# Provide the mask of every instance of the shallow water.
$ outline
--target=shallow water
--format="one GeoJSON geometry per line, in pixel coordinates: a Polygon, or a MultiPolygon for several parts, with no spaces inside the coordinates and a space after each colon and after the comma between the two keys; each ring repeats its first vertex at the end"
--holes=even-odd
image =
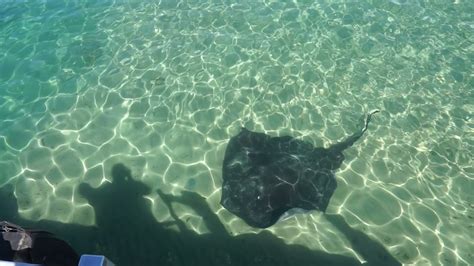
{"type": "MultiPolygon", "coordinates": [[[[346,160],[336,173],[338,186],[327,210],[328,214],[340,214],[353,229],[357,229],[384,246],[395,259],[404,264],[429,265],[473,265],[474,173],[473,163],[474,139],[474,79],[473,74],[474,46],[474,1],[271,1],[164,0],[149,4],[137,1],[4,1],[0,8],[0,188],[12,186],[20,220],[26,221],[48,221],[88,227],[97,223],[97,207],[78,189],[80,184],[88,184],[99,191],[112,181],[111,167],[121,163],[131,170],[133,180],[143,182],[149,190],[144,197],[156,222],[185,221],[186,229],[203,236],[216,233],[191,205],[179,204],[173,210],[157,192],[178,196],[187,190],[205,197],[206,207],[216,214],[228,233],[236,238],[258,232],[219,206],[222,162],[227,141],[243,127],[275,136],[290,135],[326,147],[359,129],[361,115],[375,108],[383,110],[373,120],[365,137],[345,152],[346,160]]],[[[271,234],[289,245],[298,244],[316,252],[342,255],[364,261],[346,236],[323,214],[312,212],[297,215],[268,229],[271,234]]],[[[235,264],[231,257],[225,263],[235,264]]]]}

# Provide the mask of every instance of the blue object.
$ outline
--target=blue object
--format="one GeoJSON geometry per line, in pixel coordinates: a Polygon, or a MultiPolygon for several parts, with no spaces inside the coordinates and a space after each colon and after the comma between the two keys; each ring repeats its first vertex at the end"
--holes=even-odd
{"type": "Polygon", "coordinates": [[[79,264],[78,266],[115,266],[113,263],[108,260],[105,256],[97,255],[82,255],[80,259],[79,264]]]}

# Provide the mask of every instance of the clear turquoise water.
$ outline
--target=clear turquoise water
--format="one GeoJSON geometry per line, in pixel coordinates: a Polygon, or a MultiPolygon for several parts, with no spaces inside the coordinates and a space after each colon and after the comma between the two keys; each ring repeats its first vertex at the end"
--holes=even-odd
{"type": "MultiPolygon", "coordinates": [[[[361,115],[374,108],[381,109],[363,139],[347,152],[344,165],[336,172],[338,187],[328,207],[328,214],[340,214],[351,227],[362,232],[379,243],[400,263],[420,265],[473,265],[474,173],[473,162],[474,140],[473,118],[474,106],[474,2],[470,1],[234,1],[216,0],[106,1],[0,1],[0,188],[12,187],[18,212],[17,220],[33,222],[47,221],[85,227],[97,224],[97,207],[77,187],[85,183],[99,190],[111,183],[111,167],[119,162],[131,169],[133,179],[146,185],[151,190],[143,196],[155,221],[164,224],[182,219],[187,229],[198,237],[217,234],[195,208],[187,204],[167,205],[157,191],[177,197],[187,190],[204,196],[207,208],[216,214],[227,233],[235,237],[262,234],[220,207],[221,165],[227,142],[242,126],[272,135],[292,135],[321,146],[328,146],[356,130],[361,115]]],[[[299,245],[315,252],[341,255],[365,261],[349,239],[320,213],[312,211],[281,222],[265,231],[290,246],[299,245]]],[[[0,208],[0,220],[13,211],[0,208]]],[[[231,257],[222,254],[228,264],[237,264],[231,257]]],[[[185,230],[179,226],[170,230],[185,230]]]]}

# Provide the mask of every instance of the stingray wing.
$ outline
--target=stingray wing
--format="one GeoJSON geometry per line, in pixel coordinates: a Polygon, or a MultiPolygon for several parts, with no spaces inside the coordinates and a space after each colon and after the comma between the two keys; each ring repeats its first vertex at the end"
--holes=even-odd
{"type": "Polygon", "coordinates": [[[253,132],[243,128],[239,134],[231,138],[227,147],[223,164],[223,182],[221,204],[228,210],[241,218],[252,226],[263,228],[273,225],[284,213],[293,208],[324,211],[336,187],[335,178],[331,170],[322,168],[318,162],[325,154],[325,149],[315,149],[311,144],[289,137],[271,137],[265,134],[253,132]]]}

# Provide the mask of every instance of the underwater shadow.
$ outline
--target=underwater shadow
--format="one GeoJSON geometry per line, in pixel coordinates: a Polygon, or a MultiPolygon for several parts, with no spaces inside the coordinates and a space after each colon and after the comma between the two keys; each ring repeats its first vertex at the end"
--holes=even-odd
{"type": "MultiPolygon", "coordinates": [[[[18,207],[11,188],[7,187],[0,188],[0,220],[7,220],[25,227],[47,230],[67,241],[80,253],[104,254],[118,265],[273,265],[360,265],[359,261],[354,258],[312,250],[300,245],[288,244],[268,231],[262,231],[256,234],[229,235],[216,214],[212,211],[203,197],[196,193],[183,191],[180,196],[169,195],[158,191],[160,197],[169,209],[173,222],[158,223],[150,210],[151,202],[143,197],[151,192],[147,186],[140,182],[133,180],[131,171],[124,164],[117,164],[112,167],[112,182],[95,189],[85,184],[79,185],[79,191],[94,208],[96,216],[96,226],[85,226],[46,221],[33,222],[21,218],[18,214],[18,207]],[[210,233],[200,235],[187,227],[186,222],[179,218],[173,207],[174,203],[183,204],[193,209],[202,219],[210,233]],[[172,229],[173,225],[180,230],[172,229]]],[[[386,249],[366,236],[357,238],[359,243],[352,243],[354,249],[368,261],[379,258],[392,258],[387,252],[372,259],[369,248],[374,247],[386,249]],[[369,247],[364,251],[363,246],[369,247]]],[[[352,229],[344,222],[342,217],[329,220],[342,232],[347,235],[349,240],[362,233],[352,229]]]]}
{"type": "Polygon", "coordinates": [[[395,259],[385,248],[382,244],[377,241],[371,239],[369,236],[358,230],[356,230],[349,226],[341,215],[333,214],[325,214],[325,218],[342,233],[344,234],[351,244],[352,248],[368,262],[363,265],[379,265],[390,266],[403,265],[395,259]]]}
{"type": "Polygon", "coordinates": [[[174,221],[162,223],[158,223],[150,210],[150,201],[144,198],[150,191],[143,183],[133,180],[131,171],[122,164],[115,164],[112,169],[113,182],[94,189],[86,185],[80,185],[79,191],[95,209],[101,252],[120,265],[262,265],[313,265],[317,262],[323,265],[360,265],[356,259],[312,250],[300,245],[289,245],[279,238],[267,231],[256,234],[245,234],[234,237],[228,233],[217,216],[208,205],[205,198],[196,193],[185,191],[179,196],[169,195],[157,190],[160,197],[168,208],[174,221]],[[176,203],[185,205],[191,208],[200,216],[210,232],[201,235],[187,228],[186,222],[179,218],[174,207],[176,203]],[[173,225],[180,230],[172,229],[173,225]]]}

